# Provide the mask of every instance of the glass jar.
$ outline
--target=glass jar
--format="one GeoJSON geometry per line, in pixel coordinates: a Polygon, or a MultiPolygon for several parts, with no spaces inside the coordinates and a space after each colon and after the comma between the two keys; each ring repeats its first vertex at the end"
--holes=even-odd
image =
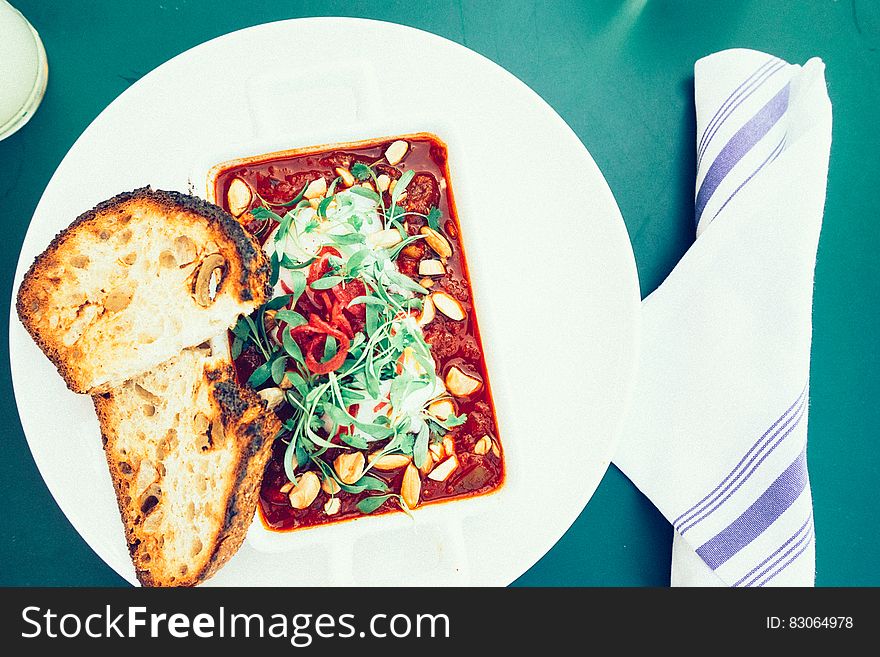
{"type": "Polygon", "coordinates": [[[4,0],[0,0],[0,140],[12,135],[30,120],[40,103],[45,92],[48,78],[48,66],[46,53],[39,35],[21,13],[4,0]]]}

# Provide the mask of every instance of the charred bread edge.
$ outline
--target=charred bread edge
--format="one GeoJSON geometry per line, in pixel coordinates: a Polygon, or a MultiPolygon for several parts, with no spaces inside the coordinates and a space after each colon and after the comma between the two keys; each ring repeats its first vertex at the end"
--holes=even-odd
{"type": "MultiPolygon", "coordinates": [[[[211,555],[203,568],[179,581],[176,586],[194,586],[212,576],[237,552],[245,537],[258,502],[258,490],[265,466],[271,454],[271,446],[281,426],[275,414],[267,411],[265,402],[254,392],[235,383],[234,379],[216,382],[213,397],[219,405],[225,427],[230,421],[235,423],[235,433],[238,444],[238,458],[235,466],[236,472],[223,520],[211,555]],[[249,410],[257,412],[250,418],[241,418],[249,410]]],[[[133,542],[134,536],[129,534],[132,524],[128,518],[128,509],[123,503],[125,479],[106,448],[111,428],[102,402],[112,398],[112,393],[98,393],[92,397],[99,420],[105,453],[124,528],[126,543],[133,562],[138,544],[133,542]]],[[[143,586],[163,586],[162,582],[154,579],[149,571],[140,569],[135,563],[136,576],[143,586]]],[[[206,375],[213,381],[233,375],[230,367],[217,370],[206,369],[206,375]]]]}
{"type": "Polygon", "coordinates": [[[239,549],[244,540],[255,513],[259,498],[259,489],[264,471],[271,454],[271,447],[282,426],[274,413],[266,409],[266,402],[251,390],[235,383],[233,372],[232,379],[219,382],[214,389],[214,397],[224,414],[231,413],[236,420],[237,437],[244,440],[239,446],[239,455],[233,487],[224,516],[224,521],[212,554],[205,566],[195,579],[196,583],[206,580],[219,570],[239,549]],[[249,411],[258,413],[252,418],[240,419],[249,411]]]}
{"type": "Polygon", "coordinates": [[[240,301],[256,300],[260,304],[271,296],[270,267],[257,243],[234,218],[219,207],[200,198],[174,191],[154,190],[147,186],[128,192],[124,192],[100,203],[74,220],[69,226],[58,233],[48,246],[33,262],[24,277],[18,291],[16,303],[16,310],[20,320],[33,339],[54,365],[70,388],[76,392],[89,392],[80,388],[80,382],[73,379],[69,368],[54,348],[45,343],[38,334],[31,320],[32,313],[28,306],[31,278],[41,269],[46,258],[63,245],[69,232],[81,224],[94,219],[102,212],[115,209],[130,201],[147,200],[152,201],[167,209],[183,209],[199,216],[218,226],[234,244],[242,260],[240,301]]]}

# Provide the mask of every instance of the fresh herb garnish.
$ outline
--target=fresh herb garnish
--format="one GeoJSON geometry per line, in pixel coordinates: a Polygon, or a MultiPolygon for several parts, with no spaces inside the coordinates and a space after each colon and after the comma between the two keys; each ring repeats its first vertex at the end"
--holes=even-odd
{"type": "MultiPolygon", "coordinates": [[[[341,492],[352,494],[379,493],[361,498],[356,508],[369,515],[394,498],[406,512],[406,505],[398,494],[390,492],[384,473],[375,473],[370,462],[353,485],[342,482],[331,464],[341,450],[358,450],[408,456],[419,467],[431,459],[429,447],[466,420],[464,415],[450,415],[441,421],[427,412],[428,405],[446,393],[436,373],[436,365],[416,318],[429,291],[393,265],[403,249],[425,236],[408,234],[405,224],[408,217],[417,217],[439,232],[442,213],[435,207],[426,215],[404,209],[402,199],[415,174],[413,170],[403,171],[387,195],[359,184],[339,192],[340,177],[332,181],[323,199],[311,204],[303,196],[307,185],[290,201],[281,204],[265,202],[250,213],[275,228],[269,245],[272,285],[282,285],[288,293],[274,298],[233,327],[232,357],[237,358],[245,348],[255,350],[263,360],[247,381],[255,389],[275,385],[283,390],[283,429],[278,439],[287,445],[283,461],[285,473],[292,483],[306,470],[315,470],[323,480],[332,480],[341,492]],[[368,237],[373,231],[395,228],[403,239],[392,248],[370,248],[368,237]],[[283,216],[271,209],[285,208],[283,216]]],[[[354,178],[380,188],[375,169],[366,163],[356,162],[349,168],[354,178]]]]}

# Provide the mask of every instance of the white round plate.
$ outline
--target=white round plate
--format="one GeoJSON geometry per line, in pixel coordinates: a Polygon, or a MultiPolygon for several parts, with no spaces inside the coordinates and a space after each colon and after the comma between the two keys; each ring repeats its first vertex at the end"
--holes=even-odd
{"type": "MultiPolygon", "coordinates": [[[[587,503],[608,466],[631,385],[636,354],[639,289],[630,241],[612,194],[589,153],[562,119],[522,82],[482,56],[438,36],[394,24],[357,19],[315,18],[265,24],[222,36],[175,57],[137,82],[101,113],[72,147],[45,190],[26,236],[16,275],[15,292],[27,267],[60,229],[101,200],[142,185],[203,193],[209,166],[233,157],[287,148],[427,131],[448,143],[451,179],[466,248],[507,467],[506,483],[495,495],[419,508],[412,520],[399,513],[285,534],[265,533],[257,521],[241,551],[208,583],[220,585],[506,585],[523,573],[555,544],[587,503]],[[397,54],[393,60],[369,57],[378,44],[397,54]]],[[[21,421],[38,468],[65,515],[97,554],[129,581],[135,583],[90,398],[71,393],[14,316],[10,328],[11,369],[21,421]]]]}

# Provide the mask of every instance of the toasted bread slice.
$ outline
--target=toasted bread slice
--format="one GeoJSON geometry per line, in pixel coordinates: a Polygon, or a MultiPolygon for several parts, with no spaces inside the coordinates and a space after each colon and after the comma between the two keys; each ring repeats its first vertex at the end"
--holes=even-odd
{"type": "Polygon", "coordinates": [[[195,346],[223,332],[239,315],[249,313],[268,299],[270,266],[258,243],[228,213],[200,199],[178,193],[143,188],[111,198],[75,220],[72,225],[60,233],[33,263],[18,292],[17,309],[21,321],[73,391],[94,393],[107,390],[174,357],[184,348],[195,346]]]}
{"type": "MultiPolygon", "coordinates": [[[[254,391],[237,386],[227,344],[214,350],[208,345],[187,349],[157,369],[93,397],[102,432],[105,451],[125,529],[127,541],[140,583],[146,586],[192,586],[211,576],[239,549],[254,514],[259,494],[259,484],[281,423],[254,391]]],[[[211,344],[227,339],[224,335],[211,344]]]]}

